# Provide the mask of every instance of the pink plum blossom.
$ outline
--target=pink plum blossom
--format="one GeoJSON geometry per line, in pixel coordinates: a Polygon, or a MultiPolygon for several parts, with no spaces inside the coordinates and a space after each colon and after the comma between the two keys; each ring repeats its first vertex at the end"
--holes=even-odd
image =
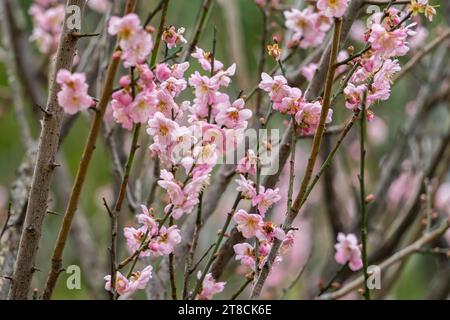
{"type": "MultiPolygon", "coordinates": [[[[204,70],[210,72],[211,70],[212,59],[212,55],[210,52],[206,52],[202,49],[198,47],[196,47],[195,52],[191,54],[192,57],[196,59],[204,70]]],[[[221,62],[215,58],[214,61],[214,72],[220,71],[223,67],[223,66],[222,62],[221,62]]]]}
{"type": "MultiPolygon", "coordinates": [[[[319,123],[322,106],[320,102],[317,101],[313,103],[306,103],[295,115],[295,119],[297,123],[300,132],[305,135],[314,133],[319,123]]],[[[325,123],[329,124],[332,120],[332,115],[333,111],[330,109],[328,112],[325,123]]]]}
{"type": "Polygon", "coordinates": [[[149,265],[141,271],[137,271],[133,272],[130,278],[129,283],[129,291],[133,292],[140,289],[145,289],[149,281],[152,277],[152,272],[153,268],[149,265]]]}
{"type": "MultiPolygon", "coordinates": [[[[130,284],[127,278],[124,276],[118,271],[117,271],[115,279],[115,290],[119,295],[123,295],[129,292],[130,288],[130,284]]],[[[111,291],[112,287],[111,286],[111,275],[108,275],[104,277],[105,282],[106,280],[105,286],[105,290],[110,291],[111,291]]]]}
{"type": "Polygon", "coordinates": [[[257,233],[261,231],[263,224],[262,216],[258,214],[248,214],[245,210],[241,209],[234,214],[233,218],[237,225],[237,229],[241,232],[244,237],[248,239],[254,237],[257,233]]]}
{"type": "Polygon", "coordinates": [[[256,191],[253,182],[250,180],[248,180],[241,174],[239,179],[235,180],[238,186],[236,190],[240,192],[242,196],[243,197],[247,199],[251,199],[256,196],[256,191]]]}
{"type": "Polygon", "coordinates": [[[253,269],[255,268],[256,262],[255,256],[254,249],[250,244],[246,243],[241,243],[233,246],[234,251],[236,255],[236,260],[240,261],[242,265],[250,268],[253,269]]]}
{"type": "Polygon", "coordinates": [[[340,232],[337,237],[338,242],[335,246],[336,251],[335,258],[336,262],[342,265],[344,265],[348,263],[349,267],[352,271],[356,271],[362,268],[361,252],[355,235],[351,234],[346,235],[340,232]]]}
{"type": "Polygon", "coordinates": [[[318,0],[317,3],[317,8],[322,11],[328,17],[334,17],[339,18],[343,16],[348,5],[349,0],[318,0]]]}
{"type": "Polygon", "coordinates": [[[245,104],[244,100],[240,98],[234,102],[230,105],[226,104],[227,103],[220,104],[216,107],[220,110],[219,111],[215,118],[216,122],[220,125],[230,129],[241,129],[247,127],[247,120],[251,118],[252,114],[251,110],[245,108],[245,104]]]}
{"type": "Polygon", "coordinates": [[[174,26],[169,26],[169,27],[165,29],[162,35],[162,39],[166,44],[169,49],[176,47],[177,43],[187,43],[187,41],[184,37],[183,35],[186,29],[182,27],[177,30],[174,26]]]}
{"type": "Polygon", "coordinates": [[[93,99],[88,94],[88,85],[84,82],[86,81],[84,73],[71,73],[65,69],[60,69],[57,74],[56,78],[56,82],[61,86],[61,90],[58,92],[57,96],[59,105],[63,108],[66,113],[70,114],[74,114],[80,111],[85,110],[93,105],[93,99]]]}
{"type": "Polygon", "coordinates": [[[272,189],[271,188],[265,189],[264,186],[260,186],[259,190],[259,194],[252,198],[252,205],[257,207],[259,213],[263,216],[264,216],[267,211],[274,203],[278,202],[281,198],[279,194],[279,190],[278,188],[272,189]]]}
{"type": "MultiPolygon", "coordinates": [[[[213,296],[223,291],[225,286],[226,282],[216,282],[211,273],[208,273],[205,277],[202,284],[202,289],[200,293],[198,294],[197,299],[200,300],[210,300],[214,297],[213,296]]],[[[198,278],[199,276],[200,279],[201,275],[199,271],[198,278]]]]}
{"type": "Polygon", "coordinates": [[[287,85],[287,80],[282,76],[276,76],[272,77],[266,73],[261,73],[261,81],[259,84],[259,88],[269,93],[270,99],[275,102],[281,102],[284,97],[288,96],[290,88],[287,85]]]}

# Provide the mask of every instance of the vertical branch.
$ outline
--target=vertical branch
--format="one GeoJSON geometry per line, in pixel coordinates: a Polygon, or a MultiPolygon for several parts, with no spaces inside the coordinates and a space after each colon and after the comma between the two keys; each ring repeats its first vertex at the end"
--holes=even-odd
{"type": "MultiPolygon", "coordinates": [[[[319,124],[313,140],[311,152],[308,161],[304,177],[299,192],[291,209],[288,213],[283,226],[285,231],[289,230],[299,211],[308,186],[311,179],[314,167],[319,151],[321,142],[325,128],[326,119],[330,107],[332,86],[333,84],[336,67],[334,67],[339,49],[340,36],[342,23],[342,19],[335,19],[331,53],[328,63],[327,74],[324,93],[323,104],[321,112],[319,124]]],[[[252,299],[258,298],[260,294],[266,279],[271,269],[272,264],[276,257],[281,243],[277,238],[273,244],[272,248],[255,285],[251,294],[252,299]]]]}
{"type": "MultiPolygon", "coordinates": [[[[113,57],[108,67],[102,93],[95,113],[95,117],[90,129],[87,141],[83,153],[78,169],[75,180],[66,210],[61,228],[59,232],[53,253],[51,269],[49,273],[42,298],[45,299],[50,299],[62,266],[62,256],[70,229],[73,218],[77,208],[79,199],[88,169],[93,153],[96,148],[96,140],[102,125],[103,119],[106,109],[108,103],[112,93],[114,80],[119,66],[120,57],[113,57]]],[[[135,10],[136,0],[128,0],[125,7],[124,15],[125,15],[135,10]]]]}
{"type": "MultiPolygon", "coordinates": [[[[57,97],[60,87],[56,82],[56,75],[59,69],[66,69],[70,70],[72,66],[78,38],[71,35],[71,32],[78,31],[69,29],[66,22],[72,13],[68,12],[65,17],[63,28],[58,49],[56,54],[54,71],[51,77],[49,93],[42,124],[42,129],[40,134],[37,158],[31,187],[26,216],[25,224],[22,233],[14,272],[13,281],[9,294],[9,299],[27,299],[28,293],[35,266],[36,255],[40,241],[43,221],[47,210],[47,202],[50,185],[56,165],[55,160],[60,132],[64,113],[63,109],[58,105],[57,97]]],[[[83,11],[86,1],[82,0],[67,0],[67,6],[74,5],[80,7],[83,11]]]]}
{"type": "Polygon", "coordinates": [[[367,285],[368,278],[368,274],[367,267],[368,269],[367,248],[367,219],[366,210],[365,187],[365,157],[366,153],[365,146],[366,120],[366,111],[367,91],[366,89],[364,96],[363,101],[361,105],[362,110],[360,120],[360,172],[358,177],[360,184],[360,230],[362,245],[362,258],[363,262],[364,284],[365,289],[364,294],[366,300],[370,300],[370,293],[369,289],[367,285]]]}

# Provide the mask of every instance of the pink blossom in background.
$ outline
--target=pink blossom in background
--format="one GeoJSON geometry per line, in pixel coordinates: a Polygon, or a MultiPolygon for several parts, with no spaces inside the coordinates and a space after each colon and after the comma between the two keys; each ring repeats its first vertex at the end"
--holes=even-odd
{"type": "Polygon", "coordinates": [[[370,124],[367,128],[367,133],[370,140],[374,143],[378,145],[382,144],[383,143],[387,140],[389,132],[389,128],[385,121],[379,117],[376,117],[370,124]]]}
{"type": "Polygon", "coordinates": [[[100,13],[106,13],[109,8],[111,4],[110,0],[90,0],[86,2],[90,8],[100,13]]]}
{"type": "MultiPolygon", "coordinates": [[[[388,199],[391,204],[395,206],[400,204],[409,200],[413,194],[414,190],[409,186],[414,186],[418,178],[416,174],[410,169],[406,169],[393,181],[388,190],[388,199]]],[[[408,164],[404,164],[404,166],[408,166],[408,164]]]]}
{"type": "Polygon", "coordinates": [[[57,2],[59,1],[47,0],[39,0],[41,1],[36,1],[30,6],[29,13],[33,20],[33,31],[30,40],[35,42],[40,52],[51,55],[55,53],[57,49],[65,14],[65,6],[57,2]]]}
{"type": "Polygon", "coordinates": [[[311,81],[317,70],[318,66],[318,64],[316,63],[311,63],[301,68],[300,73],[304,76],[307,81],[311,81]]]}
{"type": "Polygon", "coordinates": [[[289,11],[284,11],[285,23],[286,28],[287,28],[293,32],[292,40],[291,41],[298,44],[302,48],[307,48],[319,46],[325,38],[326,32],[330,30],[332,25],[331,19],[323,14],[322,12],[316,12],[312,6],[309,6],[301,11],[294,8],[289,11]]]}
{"type": "Polygon", "coordinates": [[[353,271],[356,271],[362,268],[363,265],[361,257],[361,253],[356,236],[354,234],[350,234],[346,235],[340,232],[337,237],[338,242],[335,246],[336,251],[335,258],[336,262],[342,265],[348,264],[349,268],[353,271]]]}
{"type": "Polygon", "coordinates": [[[334,17],[339,18],[343,16],[348,5],[349,0],[318,0],[317,3],[317,8],[322,11],[328,17],[334,17]]]}
{"type": "Polygon", "coordinates": [[[435,199],[435,205],[436,209],[442,210],[444,212],[449,215],[450,215],[450,183],[448,182],[444,182],[446,183],[441,184],[437,190],[436,192],[435,199]]]}

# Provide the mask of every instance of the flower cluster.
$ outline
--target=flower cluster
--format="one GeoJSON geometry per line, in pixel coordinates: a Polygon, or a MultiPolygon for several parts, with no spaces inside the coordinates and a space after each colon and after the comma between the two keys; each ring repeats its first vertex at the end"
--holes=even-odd
{"type": "MultiPolygon", "coordinates": [[[[353,110],[360,108],[363,102],[364,96],[366,96],[366,108],[368,108],[376,102],[382,100],[387,100],[390,96],[393,76],[401,70],[397,56],[403,56],[407,54],[409,49],[407,38],[416,34],[411,29],[415,24],[411,24],[406,26],[400,25],[402,20],[402,13],[394,8],[390,8],[384,20],[373,18],[374,22],[366,35],[366,41],[370,49],[356,60],[360,66],[353,75],[344,90],[347,108],[353,110]]],[[[368,110],[368,118],[370,121],[373,117],[372,110],[368,110]]]]}
{"type": "Polygon", "coordinates": [[[346,235],[340,232],[337,237],[338,242],[335,246],[336,251],[335,258],[336,262],[342,265],[348,264],[349,268],[353,271],[356,271],[362,268],[363,265],[361,257],[361,251],[359,246],[355,235],[351,234],[346,235]]]}
{"type": "MultiPolygon", "coordinates": [[[[283,229],[277,226],[272,221],[264,221],[265,214],[271,206],[280,200],[279,189],[266,189],[262,186],[259,186],[259,193],[255,187],[253,181],[249,180],[241,174],[239,179],[235,180],[238,186],[237,190],[244,199],[251,200],[252,206],[256,208],[256,213],[249,213],[242,209],[237,210],[233,215],[233,219],[236,224],[237,230],[242,233],[244,239],[250,239],[254,238],[258,243],[258,251],[256,255],[256,249],[248,243],[243,243],[237,244],[233,247],[236,255],[236,260],[240,260],[242,265],[249,268],[254,272],[257,266],[261,267],[265,262],[269,253],[274,240],[286,241],[292,235],[290,231],[288,238],[283,229]]],[[[250,171],[241,169],[250,167],[241,165],[239,171],[250,171]]],[[[246,156],[242,162],[243,163],[250,157],[246,156]]],[[[253,155],[253,151],[249,150],[249,155],[253,155]]],[[[278,256],[277,261],[282,260],[278,256]]]]}
{"type": "Polygon", "coordinates": [[[130,13],[123,17],[111,17],[109,22],[108,31],[110,35],[117,35],[121,52],[121,58],[124,62],[124,66],[127,68],[141,64],[145,62],[153,48],[153,43],[151,35],[142,27],[139,17],[135,13],[130,13]]]}
{"type": "Polygon", "coordinates": [[[332,20],[322,11],[316,11],[311,5],[301,11],[293,8],[289,11],[284,11],[285,23],[286,28],[293,32],[290,47],[298,46],[305,49],[319,46],[325,39],[326,32],[330,30],[332,25],[332,20]]]}
{"type": "Polygon", "coordinates": [[[62,26],[65,14],[65,9],[64,5],[59,3],[58,0],[34,0],[33,4],[30,6],[29,13],[32,18],[34,28],[30,39],[35,42],[40,52],[50,55],[54,54],[57,49],[62,29],[62,26]]]}
{"type": "MultiPolygon", "coordinates": [[[[132,255],[139,251],[139,258],[150,256],[156,257],[170,254],[174,251],[174,247],[181,242],[180,230],[174,225],[167,228],[164,226],[159,226],[153,214],[152,210],[147,209],[144,205],[141,205],[141,213],[137,215],[137,219],[140,225],[137,229],[133,227],[128,227],[124,228],[124,236],[126,240],[128,249],[132,255]]],[[[149,265],[141,271],[133,272],[129,279],[117,271],[115,282],[115,291],[120,295],[123,300],[139,289],[144,289],[152,275],[152,266],[149,265]]],[[[104,277],[106,290],[111,292],[111,274],[104,277]]]]}
{"type": "MultiPolygon", "coordinates": [[[[210,174],[217,162],[219,156],[233,149],[239,132],[247,127],[247,121],[251,116],[251,111],[245,108],[244,99],[238,99],[232,103],[228,94],[219,91],[221,87],[227,87],[231,81],[230,77],[235,73],[235,64],[224,71],[223,64],[215,58],[212,76],[201,75],[198,71],[191,75],[188,81],[190,86],[194,89],[195,97],[193,103],[186,101],[178,105],[175,99],[186,87],[186,82],[183,78],[184,71],[189,67],[187,63],[169,66],[165,64],[158,65],[155,72],[157,81],[152,83],[154,97],[147,107],[149,119],[147,132],[153,139],[150,149],[153,155],[158,157],[162,164],[169,168],[180,166],[184,169],[187,177],[183,182],[177,179],[175,173],[164,169],[161,172],[161,178],[158,182],[159,186],[166,190],[169,196],[170,200],[165,209],[176,219],[191,212],[197,204],[200,193],[208,183],[210,174]],[[183,126],[181,117],[184,112],[188,113],[188,123],[183,126]]],[[[211,72],[212,59],[209,54],[198,47],[192,56],[198,60],[203,69],[211,72]]]]}
{"type": "Polygon", "coordinates": [[[176,245],[181,242],[180,232],[176,224],[167,228],[164,225],[159,227],[151,209],[149,211],[143,204],[141,207],[142,213],[137,215],[137,219],[140,225],[137,229],[133,227],[128,227],[124,228],[124,236],[126,240],[129,251],[132,254],[141,248],[140,257],[154,256],[155,257],[167,255],[173,252],[176,245]],[[145,243],[148,246],[142,249],[141,246],[145,243]]]}
{"type": "Polygon", "coordinates": [[[88,85],[86,83],[85,75],[82,73],[71,73],[65,69],[59,69],[56,78],[56,82],[61,86],[61,90],[57,93],[58,104],[63,108],[66,113],[70,114],[74,114],[78,112],[86,109],[92,106],[94,102],[93,98],[87,94],[88,89],[88,85]]]}
{"type": "MultiPolygon", "coordinates": [[[[320,101],[309,102],[304,98],[301,90],[297,88],[293,88],[288,85],[285,77],[280,75],[272,77],[266,73],[262,73],[261,77],[262,79],[258,87],[269,93],[269,96],[273,104],[273,109],[285,114],[291,115],[295,119],[299,134],[306,135],[314,133],[319,123],[322,105],[320,101]]],[[[332,120],[332,110],[329,110],[326,121],[326,123],[330,123],[332,120]]]]}

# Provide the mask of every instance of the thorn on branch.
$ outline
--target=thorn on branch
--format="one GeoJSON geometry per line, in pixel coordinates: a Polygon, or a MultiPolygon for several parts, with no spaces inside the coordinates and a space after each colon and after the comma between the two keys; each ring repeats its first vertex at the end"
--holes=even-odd
{"type": "Polygon", "coordinates": [[[14,279],[10,276],[0,276],[0,278],[2,278],[8,280],[12,282],[13,280],[14,279]]]}
{"type": "Polygon", "coordinates": [[[99,33],[86,33],[75,32],[71,33],[72,36],[76,38],[79,38],[94,37],[102,35],[99,33]]]}
{"type": "Polygon", "coordinates": [[[56,168],[62,166],[59,164],[54,162],[49,165],[52,170],[56,168]]]}
{"type": "Polygon", "coordinates": [[[42,112],[44,113],[45,117],[50,118],[52,115],[53,114],[49,112],[42,107],[43,106],[37,105],[38,107],[41,111],[42,112]]]}
{"type": "Polygon", "coordinates": [[[47,211],[47,214],[59,216],[61,216],[63,215],[52,211],[47,211]]]}
{"type": "Polygon", "coordinates": [[[33,273],[37,271],[39,272],[42,271],[38,268],[34,266],[31,268],[31,272],[33,273]]]}

